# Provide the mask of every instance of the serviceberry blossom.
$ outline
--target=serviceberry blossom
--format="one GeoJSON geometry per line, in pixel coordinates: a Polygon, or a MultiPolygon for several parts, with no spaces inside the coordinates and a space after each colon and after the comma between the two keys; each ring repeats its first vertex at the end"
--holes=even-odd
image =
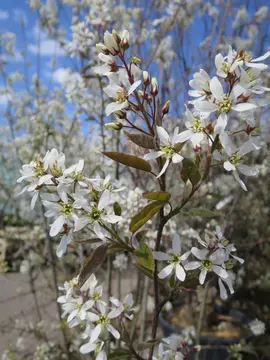
{"type": "Polygon", "coordinates": [[[192,97],[198,98],[194,101],[189,102],[194,103],[198,101],[201,101],[205,99],[209,96],[211,95],[210,84],[210,78],[208,74],[202,69],[200,69],[200,71],[195,73],[192,80],[189,81],[190,88],[191,87],[195,89],[196,90],[190,90],[189,89],[188,94],[192,97]]]}
{"type": "Polygon", "coordinates": [[[265,329],[266,329],[264,322],[261,321],[257,319],[252,320],[254,321],[249,322],[249,324],[248,325],[253,334],[257,336],[261,335],[265,333],[265,329]]]}
{"type": "Polygon", "coordinates": [[[178,134],[177,139],[180,143],[190,140],[194,146],[201,143],[207,136],[205,132],[205,128],[209,123],[206,118],[202,117],[199,119],[195,116],[199,116],[196,114],[192,114],[192,113],[186,106],[186,110],[185,114],[186,120],[185,125],[188,129],[178,134]]]}
{"type": "MultiPolygon", "coordinates": [[[[238,172],[239,170],[243,174],[247,176],[255,176],[258,174],[258,170],[247,165],[243,164],[243,157],[250,152],[257,149],[250,140],[247,141],[238,148],[234,145],[231,139],[224,131],[220,137],[220,141],[223,147],[224,151],[229,157],[223,164],[225,170],[231,172],[240,185],[243,189],[243,190],[247,191],[246,185],[244,183],[240,178],[238,172]]],[[[221,159],[218,156],[217,159],[221,159]]]]}
{"type": "Polygon", "coordinates": [[[160,273],[158,275],[160,279],[163,279],[169,276],[170,276],[174,271],[176,276],[179,281],[184,281],[186,277],[186,274],[184,268],[181,264],[188,258],[191,252],[189,251],[183,254],[181,254],[181,243],[180,238],[178,233],[175,233],[175,234],[172,241],[172,250],[170,250],[166,253],[158,251],[153,251],[153,255],[156,260],[163,261],[167,261],[169,265],[162,269],[160,273]]]}
{"type": "Polygon", "coordinates": [[[117,73],[113,73],[107,77],[109,77],[110,84],[103,90],[109,97],[114,99],[115,101],[107,105],[105,111],[107,117],[114,112],[116,112],[128,108],[130,104],[128,100],[130,95],[132,95],[135,90],[140,86],[141,80],[136,81],[131,84],[128,77],[126,73],[122,68],[117,73]]]}
{"type": "Polygon", "coordinates": [[[77,208],[82,208],[84,212],[83,216],[75,218],[75,226],[74,230],[75,232],[79,231],[85,227],[85,226],[90,225],[98,237],[105,241],[106,239],[103,233],[101,228],[102,224],[107,222],[113,224],[119,222],[122,218],[121,216],[113,215],[106,214],[105,208],[110,204],[110,191],[107,189],[102,192],[102,193],[97,203],[85,204],[84,200],[82,203],[77,202],[76,205],[77,208]]]}
{"type": "Polygon", "coordinates": [[[157,176],[158,179],[167,169],[171,161],[174,163],[178,163],[182,162],[183,158],[179,153],[181,146],[181,144],[179,148],[180,141],[178,139],[179,134],[179,129],[177,126],[175,129],[172,138],[169,135],[165,129],[161,126],[157,126],[157,132],[160,142],[160,150],[151,152],[145,155],[144,158],[146,160],[153,160],[159,157],[161,157],[166,160],[160,172],[157,176]]]}
{"type": "Polygon", "coordinates": [[[266,59],[270,56],[270,51],[267,52],[263,55],[259,57],[254,59],[252,54],[251,52],[240,50],[242,51],[237,52],[235,51],[233,52],[233,56],[237,65],[238,66],[242,67],[245,65],[246,67],[259,69],[260,70],[265,70],[269,67],[265,64],[260,62],[266,59]]]}
{"type": "Polygon", "coordinates": [[[130,320],[134,319],[133,318],[133,314],[129,314],[133,311],[133,307],[132,309],[134,303],[132,294],[130,294],[126,296],[122,304],[117,298],[111,297],[110,300],[114,307],[113,308],[111,312],[115,317],[117,317],[124,313],[124,316],[130,320]]]}
{"type": "Polygon", "coordinates": [[[114,72],[118,71],[118,67],[116,62],[116,58],[110,55],[106,55],[102,53],[99,53],[98,56],[100,60],[105,64],[102,65],[93,67],[92,70],[97,74],[103,76],[107,76],[114,72]]]}
{"type": "Polygon", "coordinates": [[[95,353],[95,360],[107,360],[107,356],[105,350],[103,350],[104,346],[104,342],[100,341],[102,342],[97,341],[93,343],[94,342],[89,341],[88,343],[84,344],[80,347],[80,353],[85,354],[93,352],[95,353]]]}
{"type": "Polygon", "coordinates": [[[185,265],[185,270],[191,270],[200,269],[199,281],[201,285],[204,284],[206,276],[208,272],[213,272],[220,277],[224,279],[229,276],[227,272],[224,268],[225,257],[223,252],[216,252],[212,253],[207,249],[201,249],[194,247],[191,249],[191,253],[200,261],[191,261],[185,265]]]}
{"type": "Polygon", "coordinates": [[[120,335],[118,331],[111,325],[110,321],[115,318],[119,316],[112,311],[108,313],[107,314],[107,309],[105,305],[101,303],[100,302],[97,306],[98,313],[97,314],[90,312],[89,314],[89,318],[90,320],[94,325],[95,326],[91,334],[90,342],[93,343],[98,339],[102,331],[102,330],[106,328],[113,336],[114,338],[119,339],[120,335]]]}
{"type": "Polygon", "coordinates": [[[90,313],[86,312],[93,306],[92,301],[86,301],[85,303],[83,297],[79,296],[81,297],[74,298],[70,297],[71,298],[67,298],[65,303],[62,303],[62,307],[64,311],[62,315],[62,319],[63,318],[68,314],[67,322],[69,323],[75,318],[76,318],[82,321],[86,320],[87,316],[90,313]]]}

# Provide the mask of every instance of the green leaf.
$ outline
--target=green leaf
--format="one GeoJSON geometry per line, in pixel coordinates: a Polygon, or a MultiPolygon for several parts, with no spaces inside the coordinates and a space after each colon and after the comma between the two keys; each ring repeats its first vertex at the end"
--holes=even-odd
{"type": "Polygon", "coordinates": [[[135,255],[138,261],[143,267],[153,271],[154,267],[154,258],[151,250],[147,244],[143,243],[140,245],[140,249],[135,250],[135,255]]]}
{"type": "Polygon", "coordinates": [[[150,164],[146,161],[133,155],[126,154],[119,152],[103,152],[104,155],[117,162],[130,167],[145,171],[146,172],[151,172],[151,168],[150,164]]]}
{"type": "Polygon", "coordinates": [[[144,267],[139,263],[136,263],[135,266],[147,276],[151,279],[153,279],[153,275],[152,271],[144,267]]]}
{"type": "Polygon", "coordinates": [[[124,350],[120,349],[118,350],[116,350],[112,352],[108,355],[108,360],[113,360],[124,359],[130,357],[132,355],[128,350],[124,350]]]}
{"type": "Polygon", "coordinates": [[[143,197],[147,198],[148,199],[154,200],[167,201],[171,198],[171,194],[165,191],[161,191],[159,192],[147,192],[143,193],[143,197]]]}
{"type": "Polygon", "coordinates": [[[151,348],[160,340],[156,339],[155,340],[151,340],[144,342],[138,344],[137,347],[138,350],[144,350],[150,348],[151,348]]]}
{"type": "Polygon", "coordinates": [[[122,210],[120,204],[117,202],[115,202],[113,206],[115,215],[120,216],[121,216],[122,212],[122,210]]]}
{"type": "Polygon", "coordinates": [[[127,250],[126,246],[119,244],[113,244],[109,245],[107,252],[108,255],[112,255],[116,253],[127,251],[127,250]]]}
{"type": "Polygon", "coordinates": [[[141,230],[139,231],[135,234],[135,237],[138,242],[139,242],[143,241],[148,230],[141,230]]]}
{"type": "Polygon", "coordinates": [[[185,182],[189,179],[193,186],[197,185],[201,178],[201,176],[199,170],[197,166],[192,160],[185,158],[184,160],[183,158],[182,165],[181,176],[183,181],[185,182]]]}
{"type": "Polygon", "coordinates": [[[203,208],[194,208],[190,210],[187,212],[185,211],[181,212],[185,215],[193,216],[208,217],[213,217],[218,216],[218,214],[210,210],[203,208]]]}
{"type": "Polygon", "coordinates": [[[165,205],[165,201],[156,201],[149,204],[139,211],[131,220],[129,228],[132,233],[134,233],[150,219],[165,205]]]}
{"type": "Polygon", "coordinates": [[[142,133],[130,133],[126,131],[124,131],[125,134],[129,139],[131,141],[137,145],[146,149],[155,149],[156,146],[154,138],[146,134],[142,133]]]}
{"type": "Polygon", "coordinates": [[[97,269],[97,267],[103,263],[107,255],[108,244],[103,244],[95,249],[87,258],[84,263],[82,268],[79,274],[79,278],[78,281],[79,287],[81,287],[92,273],[97,269]]]}

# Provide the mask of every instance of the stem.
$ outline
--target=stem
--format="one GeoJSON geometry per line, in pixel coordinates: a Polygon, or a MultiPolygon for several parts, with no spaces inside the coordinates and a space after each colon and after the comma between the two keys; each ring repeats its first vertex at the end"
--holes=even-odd
{"type": "Polygon", "coordinates": [[[144,282],[143,295],[141,309],[141,315],[140,319],[141,323],[140,329],[139,340],[141,342],[143,342],[145,335],[146,320],[147,310],[148,295],[149,281],[149,277],[145,276],[144,278],[144,282]]]}
{"type": "MultiPolygon", "coordinates": [[[[201,305],[198,321],[197,325],[196,334],[195,344],[200,344],[200,335],[202,326],[203,318],[205,310],[206,300],[207,300],[208,292],[210,281],[207,281],[205,287],[204,292],[204,296],[203,301],[201,305]]],[[[199,360],[199,352],[197,352],[195,356],[195,360],[199,360]]]]}

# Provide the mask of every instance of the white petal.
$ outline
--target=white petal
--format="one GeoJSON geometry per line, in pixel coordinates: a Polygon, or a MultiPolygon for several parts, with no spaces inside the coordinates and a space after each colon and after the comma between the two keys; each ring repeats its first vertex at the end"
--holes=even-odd
{"type": "Polygon", "coordinates": [[[153,255],[154,259],[161,261],[166,261],[170,260],[170,256],[167,254],[163,252],[157,251],[153,251],[153,255]]]}
{"type": "Polygon", "coordinates": [[[102,221],[103,220],[112,224],[114,224],[118,222],[123,219],[122,216],[112,215],[103,215],[102,217],[102,221]]]}
{"type": "Polygon", "coordinates": [[[67,236],[69,235],[64,235],[61,239],[60,243],[57,248],[56,253],[58,257],[62,257],[66,251],[68,243],[72,240],[72,237],[67,236]]]}
{"type": "Polygon", "coordinates": [[[181,244],[180,237],[178,233],[175,233],[172,241],[172,247],[174,252],[176,253],[180,253],[181,251],[181,244]]]}
{"type": "Polygon", "coordinates": [[[220,291],[220,295],[221,299],[226,300],[228,297],[226,289],[221,279],[219,277],[218,282],[220,291]]]}
{"type": "Polygon", "coordinates": [[[131,308],[132,307],[134,302],[133,297],[133,295],[132,294],[128,294],[125,298],[124,300],[124,304],[128,304],[131,308]]]}
{"type": "Polygon", "coordinates": [[[101,332],[102,328],[101,324],[98,324],[93,330],[91,334],[90,343],[94,343],[98,338],[101,332]]]}
{"type": "Polygon", "coordinates": [[[177,278],[181,281],[184,281],[186,277],[186,274],[184,268],[179,264],[177,264],[176,267],[176,274],[177,278]]]}
{"type": "Polygon", "coordinates": [[[267,51],[265,54],[257,58],[253,59],[252,58],[252,62],[259,62],[263,60],[264,60],[270,56],[270,51],[267,51]]]}
{"type": "Polygon", "coordinates": [[[180,155],[176,153],[172,156],[172,162],[174,163],[178,163],[182,162],[183,158],[184,160],[183,156],[180,155]]]}
{"type": "Polygon", "coordinates": [[[226,171],[234,171],[236,170],[235,166],[228,161],[224,162],[223,166],[226,171]]]}
{"type": "Polygon", "coordinates": [[[109,312],[111,313],[108,314],[108,318],[112,319],[117,317],[124,311],[124,307],[122,306],[123,307],[116,308],[109,312]]]}
{"type": "Polygon", "coordinates": [[[166,170],[170,162],[170,161],[171,160],[167,159],[164,164],[162,169],[158,175],[157,176],[158,179],[163,173],[165,173],[166,170]]]}
{"type": "Polygon", "coordinates": [[[125,101],[121,103],[113,102],[107,105],[105,109],[106,116],[108,116],[114,112],[121,110],[128,107],[128,101],[125,101]]]}
{"type": "Polygon", "coordinates": [[[190,139],[193,134],[193,131],[189,130],[187,130],[182,132],[176,136],[176,140],[175,143],[181,143],[186,141],[190,139]]]}
{"type": "Polygon", "coordinates": [[[93,229],[97,236],[104,241],[106,241],[106,239],[103,233],[102,232],[101,228],[98,222],[95,222],[93,229]]]}
{"type": "Polygon", "coordinates": [[[250,62],[245,64],[247,65],[245,66],[251,67],[249,68],[254,68],[264,71],[262,70],[266,70],[268,67],[268,65],[260,63],[256,63],[250,62]]]}
{"type": "Polygon", "coordinates": [[[89,225],[90,219],[86,217],[80,217],[82,218],[77,218],[75,219],[75,223],[74,232],[80,231],[83,227],[84,228],[88,223],[89,225]]]}
{"type": "Polygon", "coordinates": [[[85,354],[89,353],[95,350],[96,346],[97,345],[90,342],[89,342],[85,344],[80,347],[80,353],[85,354]]]}
{"type": "Polygon", "coordinates": [[[168,144],[170,141],[170,137],[166,130],[161,126],[157,126],[157,130],[158,136],[160,140],[163,144],[168,144]]]}
{"type": "Polygon", "coordinates": [[[185,270],[194,270],[200,267],[201,266],[201,262],[197,261],[193,261],[191,262],[190,262],[184,265],[185,270]]]}
{"type": "Polygon", "coordinates": [[[192,139],[190,139],[193,145],[195,145],[200,144],[204,137],[205,136],[204,133],[200,132],[201,133],[194,133],[191,138],[192,139]]]}
{"type": "Polygon", "coordinates": [[[187,252],[182,255],[181,254],[180,260],[183,261],[188,260],[186,259],[190,256],[191,252],[192,251],[187,251],[187,252]]]}
{"type": "Polygon", "coordinates": [[[195,257],[201,260],[204,260],[208,254],[210,252],[206,249],[199,249],[195,247],[192,247],[191,252],[195,257]]]}
{"type": "Polygon", "coordinates": [[[148,161],[151,160],[155,159],[161,156],[162,154],[163,156],[163,152],[161,151],[153,151],[155,152],[151,152],[145,155],[144,154],[144,159],[148,161]]]}
{"type": "Polygon", "coordinates": [[[247,103],[241,103],[239,104],[234,105],[233,104],[232,109],[239,112],[246,111],[253,109],[255,109],[257,106],[255,104],[247,103]]]}
{"type": "Polygon", "coordinates": [[[233,171],[233,176],[234,176],[236,180],[240,185],[244,191],[247,191],[246,185],[244,183],[240,178],[237,171],[233,171]]]}
{"type": "Polygon", "coordinates": [[[201,285],[204,284],[207,273],[207,270],[203,268],[200,273],[199,278],[199,282],[201,285]]]}
{"type": "Polygon", "coordinates": [[[110,192],[107,188],[106,190],[104,190],[98,202],[98,210],[101,210],[105,208],[110,202],[110,192]]]}
{"type": "Polygon", "coordinates": [[[130,88],[128,92],[128,95],[131,95],[141,83],[141,80],[137,80],[139,81],[134,82],[130,88]]]}
{"type": "Polygon", "coordinates": [[[210,82],[210,89],[212,93],[217,100],[219,100],[223,97],[224,93],[222,86],[220,82],[217,77],[214,77],[210,82]]]}
{"type": "Polygon", "coordinates": [[[120,334],[119,333],[112,325],[109,324],[106,326],[108,330],[114,337],[114,338],[118,339],[120,338],[120,334]]]}
{"type": "Polygon", "coordinates": [[[214,129],[214,133],[215,135],[219,134],[224,131],[227,125],[227,115],[225,113],[221,113],[218,118],[217,121],[217,122],[214,129]]]}
{"type": "Polygon", "coordinates": [[[217,104],[215,104],[211,102],[205,101],[197,101],[193,103],[196,110],[201,112],[210,113],[217,110],[218,108],[217,104]]]}
{"type": "Polygon", "coordinates": [[[35,205],[39,195],[39,191],[36,191],[33,196],[31,202],[31,206],[30,204],[31,209],[34,209],[35,205]]]}
{"type": "Polygon", "coordinates": [[[239,164],[241,165],[238,165],[238,170],[242,173],[247,176],[255,176],[259,173],[258,172],[256,168],[253,168],[243,164],[239,164]]]}
{"type": "Polygon", "coordinates": [[[52,236],[52,237],[57,235],[62,229],[65,222],[65,219],[64,215],[60,215],[53,223],[51,226],[50,231],[50,236],[52,236]]]}
{"type": "Polygon", "coordinates": [[[214,272],[219,276],[223,278],[227,278],[228,276],[228,275],[227,271],[220,266],[214,265],[212,267],[213,272],[214,272]]]}
{"type": "Polygon", "coordinates": [[[163,279],[169,276],[172,272],[174,268],[174,264],[170,264],[168,265],[164,268],[161,271],[158,275],[159,278],[162,279],[163,279]]]}

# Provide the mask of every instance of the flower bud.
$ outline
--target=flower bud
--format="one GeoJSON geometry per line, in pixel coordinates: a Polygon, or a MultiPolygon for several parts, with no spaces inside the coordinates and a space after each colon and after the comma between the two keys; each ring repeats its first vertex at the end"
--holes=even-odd
{"type": "Polygon", "coordinates": [[[193,351],[196,353],[200,351],[201,349],[201,345],[196,345],[193,347],[193,351]]]}
{"type": "Polygon", "coordinates": [[[122,110],[118,110],[120,111],[116,111],[115,114],[119,119],[125,119],[126,117],[126,112],[122,110]]]}
{"type": "Polygon", "coordinates": [[[201,148],[200,144],[195,144],[197,145],[194,145],[193,149],[195,152],[199,152],[201,149],[201,148]]]}
{"type": "Polygon", "coordinates": [[[106,31],[104,35],[104,44],[105,46],[111,54],[115,56],[116,55],[118,54],[120,50],[119,47],[118,43],[115,38],[115,36],[107,31],[106,31]]]}
{"type": "Polygon", "coordinates": [[[117,32],[113,29],[112,32],[112,34],[114,38],[118,45],[119,44],[121,43],[121,39],[117,32]]]}
{"type": "Polygon", "coordinates": [[[143,77],[144,85],[146,86],[150,85],[151,81],[150,75],[147,71],[143,71],[143,77]]]}
{"type": "Polygon", "coordinates": [[[129,32],[126,30],[124,30],[121,36],[121,40],[120,47],[124,49],[125,50],[129,48],[129,32]]]}
{"type": "Polygon", "coordinates": [[[105,45],[101,43],[97,43],[96,46],[96,47],[98,50],[99,51],[106,55],[109,55],[110,53],[106,46],[105,45]]]}
{"type": "Polygon", "coordinates": [[[123,126],[121,122],[114,121],[114,122],[109,123],[105,124],[106,127],[113,130],[117,130],[117,131],[121,130],[123,126]]]}
{"type": "Polygon", "coordinates": [[[168,100],[162,108],[162,111],[163,115],[167,114],[169,111],[170,105],[170,101],[168,100]]]}
{"type": "Polygon", "coordinates": [[[135,56],[131,58],[131,62],[134,64],[138,64],[141,63],[141,59],[137,57],[135,57],[135,56]]]}
{"type": "Polygon", "coordinates": [[[158,82],[155,76],[153,79],[152,77],[151,84],[151,93],[154,97],[155,96],[158,94],[158,82]]]}

